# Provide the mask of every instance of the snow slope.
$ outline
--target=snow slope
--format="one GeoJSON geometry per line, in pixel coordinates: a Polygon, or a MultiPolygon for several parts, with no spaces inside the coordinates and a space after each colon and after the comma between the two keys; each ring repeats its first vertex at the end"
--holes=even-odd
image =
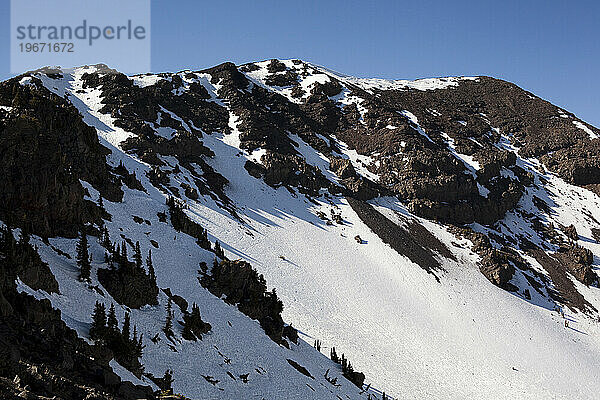
{"type": "MultiPolygon", "coordinates": [[[[488,398],[493,399],[597,399],[597,384],[600,380],[600,324],[592,317],[566,309],[569,328],[550,303],[539,297],[531,301],[493,286],[480,272],[469,241],[455,237],[442,225],[413,217],[396,198],[372,199],[371,204],[392,219],[399,214],[418,220],[453,251],[458,261],[439,258],[445,271],[439,284],[431,275],[383,242],[360,219],[343,198],[324,196],[311,200],[284,187],[274,188],[249,175],[243,167],[246,160],[261,158],[240,149],[239,133],[235,128],[236,116],[230,111],[231,134],[217,132],[204,135],[203,141],[216,155],[206,161],[229,181],[225,193],[234,202],[240,220],[224,210],[207,195],[195,201],[186,198],[188,215],[208,229],[210,241],[219,240],[229,258],[247,260],[264,275],[270,288],[275,287],[284,304],[284,320],[297,328],[308,343],[319,338],[327,355],[331,346],[348,356],[356,370],[365,372],[368,382],[399,399],[425,398],[438,399],[488,398]],[[332,209],[343,216],[342,225],[328,225],[315,215],[320,211],[329,215],[332,209]],[[356,234],[363,239],[362,245],[355,241],[356,234]]],[[[149,239],[158,241],[160,249],[152,248],[159,286],[199,304],[203,318],[213,325],[213,331],[197,344],[184,341],[169,346],[165,337],[156,345],[149,341],[142,360],[148,371],[160,376],[168,368],[175,369],[175,390],[194,398],[257,398],[284,399],[365,398],[347,380],[337,389],[321,377],[335,366],[304,341],[288,350],[272,342],[257,324],[201,287],[196,279],[199,260],[211,263],[214,255],[197,247],[193,239],[158,221],[156,213],[165,210],[165,194],[153,187],[143,173],[150,167],[119,148],[119,144],[132,134],[114,126],[110,118],[99,113],[100,91],[81,88],[81,69],[65,75],[58,90],[66,90],[88,124],[96,128],[103,144],[113,152],[107,159],[113,166],[123,162],[129,171],[135,171],[148,193],[126,189],[123,203],[104,203],[114,219],[107,224],[113,237],[122,234],[141,243],[144,252],[150,248],[149,239]],[[286,362],[289,357],[309,369],[315,380],[300,374],[286,362]],[[235,376],[252,373],[248,384],[228,377],[227,370],[235,376]],[[151,228],[132,222],[133,214],[151,221],[151,228]],[[221,381],[214,386],[200,375],[211,376],[221,381]]],[[[48,297],[62,311],[65,322],[85,338],[94,301],[112,302],[108,293],[103,296],[76,280],[77,272],[74,260],[65,259],[39,240],[35,243],[60,284],[61,296],[35,292],[37,297],[48,297]]],[[[553,197],[554,220],[563,224],[575,224],[582,237],[591,238],[586,212],[600,220],[600,199],[589,191],[569,185],[551,174],[546,174],[553,197]]],[[[159,331],[164,321],[166,296],[161,295],[159,306],[132,310],[132,321],[147,339],[159,331]]],[[[423,90],[452,86],[463,77],[411,82],[342,78],[366,88],[408,86],[423,90]]],[[[302,156],[328,173],[323,156],[296,137],[302,156]]],[[[513,234],[528,230],[517,214],[508,214],[503,222],[513,234]]],[[[55,238],[50,244],[74,256],[76,241],[55,238]]],[[[598,288],[587,288],[575,281],[588,300],[600,309],[598,288]]],[[[319,72],[304,79],[305,88],[332,75],[330,71],[314,67],[319,72]]],[[[103,251],[93,243],[94,270],[101,266],[103,251]]],[[[150,76],[134,78],[137,85],[150,85],[158,79],[150,76]]],[[[581,239],[581,244],[600,256],[600,245],[581,239]]],[[[257,84],[265,85],[259,72],[246,74],[257,84]]],[[[523,165],[540,174],[533,160],[518,160],[523,165]]],[[[218,87],[206,85],[213,100],[219,101],[218,87]]],[[[184,168],[175,179],[183,180],[191,173],[184,168]]],[[[269,88],[291,99],[285,88],[269,88]]],[[[121,321],[125,310],[119,306],[118,316],[121,321]]],[[[93,200],[98,193],[88,185],[93,200]]],[[[532,196],[523,199],[524,210],[532,196]]],[[[347,155],[356,165],[358,156],[347,155]]],[[[460,158],[477,170],[474,162],[460,158]]],[[[21,284],[22,291],[34,292],[21,284]]]]}

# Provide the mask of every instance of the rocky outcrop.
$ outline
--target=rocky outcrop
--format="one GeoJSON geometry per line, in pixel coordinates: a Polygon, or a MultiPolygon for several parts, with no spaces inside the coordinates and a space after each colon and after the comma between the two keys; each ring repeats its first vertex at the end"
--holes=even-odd
{"type": "Polygon", "coordinates": [[[29,243],[29,237],[23,234],[17,242],[14,238],[8,227],[1,231],[4,238],[1,250],[6,258],[6,262],[16,266],[15,273],[21,281],[34,290],[43,290],[49,293],[59,293],[59,287],[57,282],[48,265],[42,261],[38,253],[29,243]]]}
{"type": "Polygon", "coordinates": [[[42,236],[61,235],[74,237],[85,222],[100,222],[100,211],[94,203],[84,200],[85,190],[78,180],[84,180],[100,191],[104,198],[114,201],[120,201],[122,193],[118,184],[108,169],[105,158],[109,151],[99,143],[95,130],[84,123],[77,109],[66,100],[52,93],[44,87],[38,78],[20,76],[0,84],[0,105],[12,106],[12,111],[5,116],[0,124],[0,174],[3,178],[0,182],[0,219],[42,236]],[[29,79],[28,84],[20,84],[21,79],[29,79]]]}
{"type": "Polygon", "coordinates": [[[594,272],[591,267],[594,257],[592,252],[585,248],[575,245],[573,245],[567,248],[563,247],[559,248],[559,252],[555,253],[555,257],[560,260],[566,270],[574,276],[580,282],[588,286],[597,282],[599,277],[594,272]]]}
{"type": "Polygon", "coordinates": [[[485,254],[482,258],[480,266],[480,270],[485,277],[493,284],[504,289],[512,291],[516,291],[518,289],[513,285],[508,282],[513,278],[515,272],[515,268],[510,252],[492,249],[485,252],[485,254]]]}

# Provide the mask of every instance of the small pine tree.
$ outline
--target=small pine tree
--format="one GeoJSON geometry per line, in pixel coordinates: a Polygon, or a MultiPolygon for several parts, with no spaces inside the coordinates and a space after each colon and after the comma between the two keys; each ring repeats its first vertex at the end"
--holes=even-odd
{"type": "Polygon", "coordinates": [[[193,341],[191,340],[196,341],[197,338],[196,337],[191,329],[189,324],[185,323],[182,331],[182,335],[183,339],[193,341]]]}
{"type": "Polygon", "coordinates": [[[140,334],[139,338],[136,344],[136,354],[138,358],[141,357],[142,357],[143,351],[143,350],[145,347],[145,345],[143,345],[143,334],[144,333],[140,334]]]}
{"type": "Polygon", "coordinates": [[[125,340],[130,340],[130,314],[128,313],[126,313],[124,319],[122,330],[122,335],[125,340]]]}
{"type": "Polygon", "coordinates": [[[119,259],[121,255],[120,245],[121,244],[117,243],[112,247],[114,248],[114,252],[115,258],[119,259]]]}
{"type": "Polygon", "coordinates": [[[110,251],[112,244],[108,230],[106,226],[104,225],[103,230],[102,228],[101,244],[104,248],[110,251]]]}
{"type": "Polygon", "coordinates": [[[124,263],[127,262],[128,258],[127,253],[127,243],[124,241],[123,241],[121,249],[121,256],[124,263]]]}
{"type": "Polygon", "coordinates": [[[166,370],[164,375],[162,379],[160,380],[162,381],[160,385],[158,385],[161,389],[165,390],[169,390],[172,389],[173,377],[172,378],[173,371],[169,370],[166,370]]]}
{"type": "Polygon", "coordinates": [[[102,337],[106,328],[107,319],[106,314],[106,310],[104,304],[97,301],[95,304],[94,310],[92,316],[92,323],[89,332],[90,338],[94,339],[98,339],[102,337]]]}
{"type": "Polygon", "coordinates": [[[146,260],[146,264],[148,269],[148,273],[150,278],[156,287],[156,278],[155,271],[153,266],[151,249],[150,249],[146,260]]]}
{"type": "Polygon", "coordinates": [[[340,362],[339,358],[336,352],[335,347],[332,347],[331,351],[330,352],[330,357],[333,362],[338,363],[340,362]]]}
{"type": "Polygon", "coordinates": [[[214,252],[216,256],[222,259],[226,258],[225,257],[224,252],[221,246],[219,241],[217,240],[215,243],[214,248],[214,252]]]}
{"type": "Polygon", "coordinates": [[[173,319],[172,302],[170,298],[169,297],[166,309],[167,314],[166,316],[165,325],[163,328],[164,333],[169,337],[174,335],[172,328],[173,328],[172,319],[173,319]]]}
{"type": "Polygon", "coordinates": [[[135,246],[134,259],[136,267],[136,268],[141,270],[142,268],[142,258],[139,241],[137,241],[135,246]]]}
{"type": "Polygon", "coordinates": [[[113,332],[117,331],[118,322],[116,316],[114,305],[112,303],[108,313],[107,320],[107,325],[109,332],[113,332]]]}
{"type": "Polygon", "coordinates": [[[192,310],[191,315],[192,319],[197,320],[201,320],[200,312],[199,307],[195,302],[192,306],[192,310]]]}
{"type": "Polygon", "coordinates": [[[80,272],[79,279],[82,281],[90,281],[91,263],[91,259],[88,250],[88,246],[87,235],[82,232],[76,248],[77,252],[76,258],[77,264],[80,268],[80,272]]]}

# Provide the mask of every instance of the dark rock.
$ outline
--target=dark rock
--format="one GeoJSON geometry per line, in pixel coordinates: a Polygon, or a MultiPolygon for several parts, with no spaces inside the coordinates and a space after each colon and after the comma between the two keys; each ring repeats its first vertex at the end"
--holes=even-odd
{"type": "Polygon", "coordinates": [[[79,179],[88,182],[101,192],[104,198],[114,201],[121,201],[122,193],[109,172],[105,158],[109,151],[99,143],[95,130],[84,123],[77,109],[64,99],[55,95],[46,89],[36,77],[31,78],[35,85],[20,85],[22,76],[0,83],[0,102],[11,105],[20,111],[12,114],[0,126],[0,174],[3,178],[0,182],[0,218],[6,222],[23,227],[28,231],[42,236],[63,235],[75,237],[80,227],[87,222],[100,222],[100,211],[94,203],[84,201],[84,191],[79,179]]]}
{"type": "Polygon", "coordinates": [[[516,287],[509,283],[515,272],[515,267],[510,254],[496,249],[492,249],[483,256],[481,261],[480,270],[487,279],[495,285],[504,289],[512,291],[516,291],[516,287]]]}

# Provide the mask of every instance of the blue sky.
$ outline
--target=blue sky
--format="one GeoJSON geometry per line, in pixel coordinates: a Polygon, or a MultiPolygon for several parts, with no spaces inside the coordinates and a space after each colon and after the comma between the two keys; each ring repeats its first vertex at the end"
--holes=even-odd
{"type": "MultiPolygon", "coordinates": [[[[522,0],[486,1],[292,1],[152,1],[152,71],[169,71],[209,67],[225,61],[240,63],[271,58],[298,58],[314,62],[344,73],[357,76],[405,79],[454,75],[488,75],[512,81],[546,99],[573,112],[581,118],[600,127],[600,81],[596,75],[600,58],[600,3],[595,1],[522,0]]],[[[0,0],[0,79],[9,78],[9,0],[0,0]]]]}

